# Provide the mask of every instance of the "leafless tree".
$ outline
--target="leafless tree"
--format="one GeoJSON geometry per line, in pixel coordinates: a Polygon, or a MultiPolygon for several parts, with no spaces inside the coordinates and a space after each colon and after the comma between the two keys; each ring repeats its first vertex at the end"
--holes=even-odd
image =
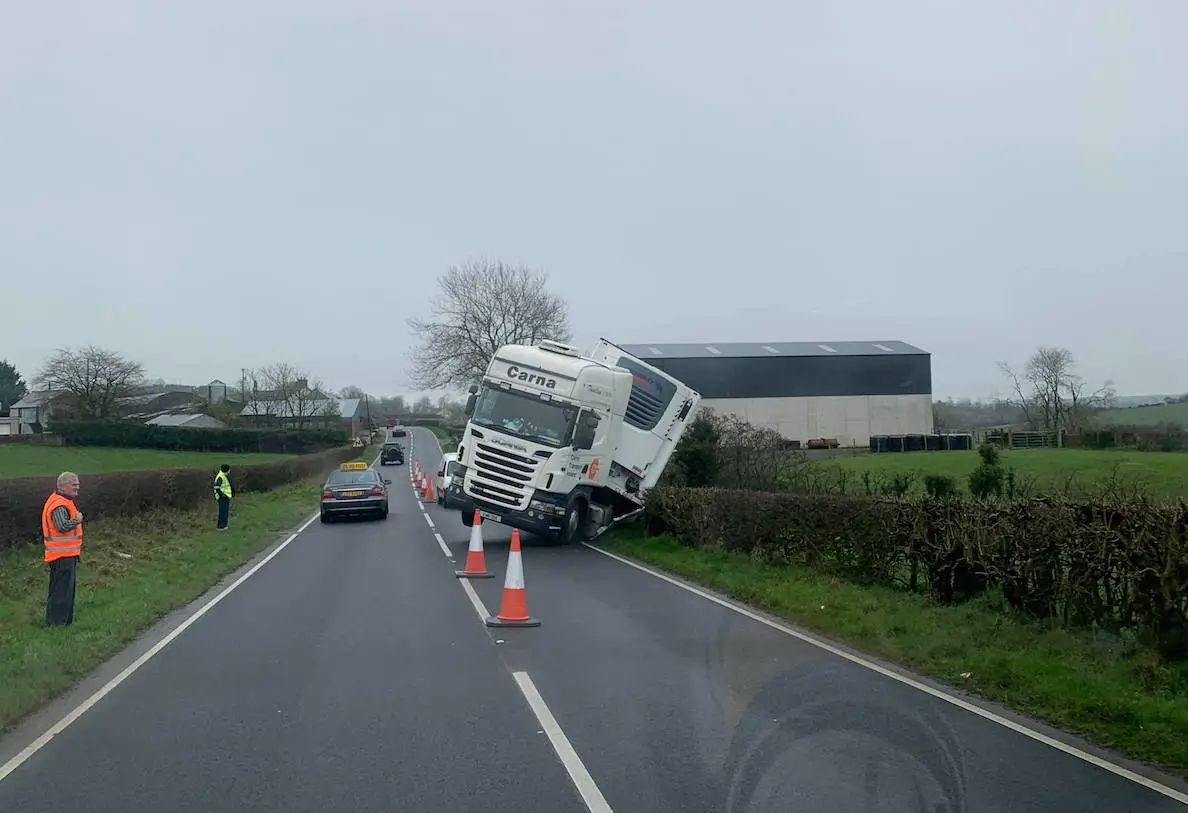
{"type": "Polygon", "coordinates": [[[1076,361],[1070,350],[1058,347],[1040,347],[1030,356],[1021,374],[1005,363],[999,363],[1000,369],[1010,382],[1012,390],[1011,403],[1019,409],[1025,422],[1030,429],[1080,431],[1094,411],[1110,407],[1116,394],[1111,381],[1106,381],[1100,388],[1091,389],[1076,371],[1076,361]]]}
{"type": "Polygon", "coordinates": [[[292,365],[283,361],[254,371],[253,379],[261,390],[255,395],[257,414],[280,419],[292,428],[303,429],[337,415],[339,408],[338,399],[327,393],[321,381],[302,372],[292,365]]]}
{"type": "Polygon", "coordinates": [[[416,387],[425,390],[467,386],[481,376],[498,348],[507,344],[533,344],[543,340],[569,341],[568,306],[561,297],[547,290],[548,273],[534,272],[523,266],[478,260],[450,268],[438,281],[440,292],[431,305],[431,317],[427,319],[411,318],[408,323],[420,341],[412,353],[411,379],[416,387]]]}
{"type": "Polygon", "coordinates": [[[360,387],[353,385],[348,385],[341,390],[339,394],[340,398],[363,399],[368,397],[366,392],[360,387]]]}
{"type": "Polygon", "coordinates": [[[89,345],[81,349],[59,349],[45,365],[37,377],[38,386],[47,389],[60,390],[69,394],[69,404],[81,418],[102,420],[116,417],[121,399],[133,393],[143,382],[144,372],[142,365],[126,358],[117,352],[89,345]]]}

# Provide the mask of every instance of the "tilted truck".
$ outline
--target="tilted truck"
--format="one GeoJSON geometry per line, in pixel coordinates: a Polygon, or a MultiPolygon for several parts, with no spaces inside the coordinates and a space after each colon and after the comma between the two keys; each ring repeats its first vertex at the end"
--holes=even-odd
{"type": "Polygon", "coordinates": [[[478,385],[472,386],[466,407],[468,423],[458,448],[459,470],[452,480],[447,504],[461,508],[463,524],[472,525],[475,508],[486,519],[563,543],[588,540],[643,510],[643,494],[656,484],[701,400],[701,394],[604,339],[584,358],[575,347],[557,342],[500,347],[478,385]]]}

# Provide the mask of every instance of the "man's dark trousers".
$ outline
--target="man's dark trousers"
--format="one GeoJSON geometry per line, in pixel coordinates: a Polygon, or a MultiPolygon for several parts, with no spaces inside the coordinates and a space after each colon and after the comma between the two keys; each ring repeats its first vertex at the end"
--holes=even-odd
{"type": "Polygon", "coordinates": [[[218,504],[218,529],[225,529],[228,527],[229,515],[229,509],[230,499],[221,494],[217,496],[218,504]]]}
{"type": "Polygon", "coordinates": [[[73,622],[76,587],[77,555],[57,559],[49,563],[49,587],[46,608],[46,626],[68,625],[73,622]]]}

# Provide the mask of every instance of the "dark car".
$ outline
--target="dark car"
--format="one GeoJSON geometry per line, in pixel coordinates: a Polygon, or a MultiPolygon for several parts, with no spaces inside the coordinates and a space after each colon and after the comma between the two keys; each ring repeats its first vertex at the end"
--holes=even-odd
{"type": "Polygon", "coordinates": [[[339,516],[369,514],[385,520],[389,513],[388,485],[392,484],[364,462],[343,463],[340,468],[331,473],[324,485],[321,501],[320,519],[324,524],[339,516]]]}
{"type": "Polygon", "coordinates": [[[394,464],[401,465],[405,463],[404,449],[400,443],[389,441],[383,444],[380,455],[380,465],[394,464]]]}

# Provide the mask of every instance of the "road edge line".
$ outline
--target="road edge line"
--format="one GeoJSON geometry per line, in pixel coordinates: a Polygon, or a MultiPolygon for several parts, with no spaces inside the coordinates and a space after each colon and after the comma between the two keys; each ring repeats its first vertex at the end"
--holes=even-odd
{"type": "Polygon", "coordinates": [[[0,778],[1,782],[121,684],[221,601],[282,551],[320,517],[320,508],[287,538],[247,571],[200,607],[149,649],[34,740],[0,767],[0,778]]]}
{"type": "Polygon", "coordinates": [[[864,668],[894,680],[1069,755],[1151,790],[1180,803],[1188,804],[1188,794],[1177,790],[1129,769],[1002,716],[990,710],[850,652],[761,614],[742,605],[728,600],[648,566],[589,543],[582,543],[585,547],[723,607],[864,668]]]}

